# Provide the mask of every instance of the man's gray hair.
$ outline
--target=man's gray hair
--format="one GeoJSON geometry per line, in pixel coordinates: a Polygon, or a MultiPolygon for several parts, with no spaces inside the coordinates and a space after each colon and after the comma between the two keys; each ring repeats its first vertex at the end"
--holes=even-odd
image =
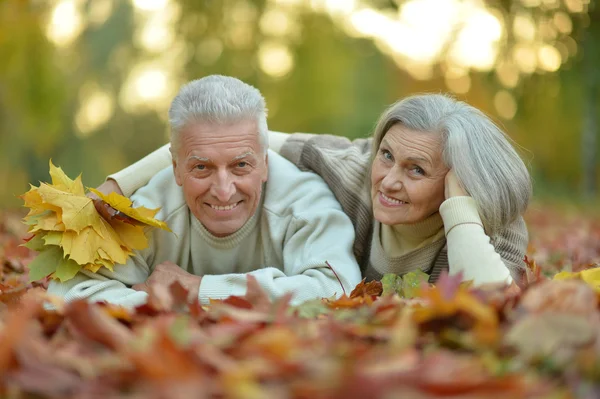
{"type": "Polygon", "coordinates": [[[512,145],[508,136],[488,117],[476,108],[443,94],[423,94],[408,97],[393,104],[381,116],[375,129],[372,146],[372,157],[376,155],[383,137],[394,124],[399,123],[412,130],[442,134],[443,144],[443,160],[448,167],[452,168],[468,193],[476,201],[479,213],[487,233],[491,237],[497,234],[526,210],[532,193],[531,179],[526,166],[512,145]]]}
{"type": "Polygon", "coordinates": [[[178,149],[180,132],[188,124],[194,122],[205,122],[219,124],[225,124],[248,120],[256,120],[258,128],[259,140],[262,151],[266,155],[268,147],[267,111],[264,98],[258,89],[232,77],[217,75],[211,75],[200,79],[194,80],[182,86],[177,95],[172,102],[169,111],[169,120],[171,135],[171,151],[174,157],[178,149]]]}

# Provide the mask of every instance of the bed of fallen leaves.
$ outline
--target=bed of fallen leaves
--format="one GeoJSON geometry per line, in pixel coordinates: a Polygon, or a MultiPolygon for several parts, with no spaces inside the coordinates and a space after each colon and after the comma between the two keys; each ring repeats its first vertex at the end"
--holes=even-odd
{"type": "Polygon", "coordinates": [[[567,215],[551,207],[527,215],[531,234],[528,284],[522,291],[515,286],[490,286],[476,289],[446,275],[435,287],[422,286],[408,298],[383,294],[381,282],[363,283],[342,299],[313,301],[291,308],[288,297],[272,303],[251,278],[247,295],[214,302],[208,307],[185,303],[186,292],[179,286],[151,294],[149,303],[132,311],[106,305],[76,302],[65,305],[45,295],[46,280],[28,283],[27,267],[34,253],[21,246],[26,230],[20,213],[0,213],[0,397],[15,398],[272,398],[600,398],[600,320],[598,288],[579,279],[556,280],[551,277],[560,270],[577,271],[591,269],[600,262],[600,219],[586,214],[567,215]]]}

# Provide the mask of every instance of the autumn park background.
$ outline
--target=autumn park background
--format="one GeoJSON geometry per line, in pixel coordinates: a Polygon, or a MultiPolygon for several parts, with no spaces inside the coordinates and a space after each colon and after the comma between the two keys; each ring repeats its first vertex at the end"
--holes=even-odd
{"type": "MultiPolygon", "coordinates": [[[[333,133],[353,138],[368,136],[383,108],[401,97],[420,92],[449,92],[486,112],[516,141],[534,180],[534,199],[526,215],[531,238],[529,255],[548,276],[562,270],[577,270],[600,263],[600,3],[596,0],[77,0],[0,0],[0,256],[1,268],[0,300],[10,286],[18,292],[32,254],[19,245],[26,233],[20,196],[32,184],[48,180],[49,158],[73,178],[82,172],[84,185],[95,187],[108,175],[135,161],[168,141],[166,122],[168,105],[182,83],[210,74],[233,75],[259,88],[267,100],[270,129],[285,132],[333,133]]],[[[6,354],[0,341],[0,371],[9,364],[6,354]]],[[[227,392],[226,397],[251,397],[251,391],[227,392]]],[[[77,308],[70,315],[73,323],[88,310],[77,308]]],[[[123,314],[112,313],[113,318],[135,324],[123,314]]],[[[121,349],[119,342],[109,341],[107,346],[121,349]]],[[[55,385],[57,398],[65,394],[55,385]]],[[[600,362],[595,376],[600,382],[600,362]]],[[[124,333],[116,330],[111,332],[122,338],[124,333]]]]}
{"type": "MultiPolygon", "coordinates": [[[[2,0],[0,6],[0,209],[14,209],[23,205],[18,196],[28,190],[28,184],[47,180],[49,158],[73,177],[81,173],[86,186],[97,186],[105,176],[126,166],[167,141],[166,117],[168,105],[182,83],[211,73],[233,75],[258,87],[267,99],[270,127],[273,131],[331,133],[362,138],[370,133],[379,114],[390,103],[406,95],[421,92],[451,92],[492,116],[519,145],[533,177],[536,201],[529,210],[534,221],[561,228],[568,224],[550,217],[545,204],[560,204],[551,210],[553,218],[580,213],[581,228],[568,235],[590,236],[587,226],[600,211],[598,190],[600,172],[600,6],[589,0],[524,0],[506,1],[442,0],[231,0],[215,1],[157,0],[81,0],[31,1],[2,0]]],[[[598,249],[583,248],[590,260],[598,261],[598,249]]]]}

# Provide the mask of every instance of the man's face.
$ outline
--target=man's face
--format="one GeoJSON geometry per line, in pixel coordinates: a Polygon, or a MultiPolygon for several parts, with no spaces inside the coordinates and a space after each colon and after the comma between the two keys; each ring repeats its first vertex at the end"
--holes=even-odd
{"type": "Polygon", "coordinates": [[[243,226],[255,212],[260,201],[262,185],[267,179],[268,173],[267,161],[261,149],[257,123],[253,119],[222,125],[204,122],[192,122],[180,132],[177,156],[173,163],[176,182],[183,190],[186,202],[192,213],[212,235],[221,237],[233,234],[243,226]]]}

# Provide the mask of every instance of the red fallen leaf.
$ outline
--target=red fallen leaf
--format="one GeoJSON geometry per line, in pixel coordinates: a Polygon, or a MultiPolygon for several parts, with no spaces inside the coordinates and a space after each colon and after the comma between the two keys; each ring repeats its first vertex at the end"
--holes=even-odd
{"type": "Polygon", "coordinates": [[[253,275],[249,274],[245,277],[247,277],[247,290],[246,294],[243,298],[247,301],[253,305],[253,309],[261,311],[267,311],[271,308],[273,303],[266,292],[261,288],[256,279],[253,275]]]}
{"type": "Polygon", "coordinates": [[[572,314],[589,315],[597,313],[598,309],[598,297],[592,287],[586,283],[580,280],[547,280],[530,288],[524,293],[520,303],[520,308],[528,312],[538,313],[551,311],[552,312],[563,312],[572,314]]]}
{"type": "Polygon", "coordinates": [[[100,343],[114,350],[123,350],[126,346],[133,338],[131,332],[117,321],[102,311],[100,306],[89,303],[85,301],[74,301],[66,305],[65,310],[65,315],[69,320],[71,324],[77,331],[90,340],[100,343]]]}
{"type": "Polygon", "coordinates": [[[82,385],[81,378],[75,373],[62,369],[39,363],[35,358],[22,354],[17,358],[21,366],[19,370],[8,373],[6,377],[14,386],[18,386],[22,391],[46,397],[65,397],[73,393],[82,385]]]}
{"type": "Polygon", "coordinates": [[[457,274],[451,277],[445,269],[441,274],[435,286],[439,289],[441,294],[444,299],[450,301],[456,294],[460,286],[463,281],[463,272],[461,271],[457,274]]]}
{"type": "Polygon", "coordinates": [[[13,306],[12,311],[5,316],[2,330],[0,332],[0,375],[7,371],[14,360],[14,355],[13,350],[21,341],[24,337],[24,333],[29,322],[33,319],[34,315],[40,311],[41,307],[41,301],[37,298],[29,297],[20,304],[17,311],[13,306]]]}
{"type": "Polygon", "coordinates": [[[16,305],[24,294],[28,291],[28,285],[24,284],[14,287],[3,284],[0,284],[0,303],[16,305]]]}
{"type": "Polygon", "coordinates": [[[351,299],[358,297],[365,296],[379,296],[383,293],[382,283],[376,280],[366,283],[366,277],[354,288],[349,297],[351,299]]]}
{"type": "Polygon", "coordinates": [[[374,301],[373,296],[360,296],[353,298],[349,298],[344,294],[339,298],[335,300],[324,299],[324,301],[327,306],[332,309],[341,309],[345,308],[350,309],[361,307],[365,305],[371,305],[374,301]]]}
{"type": "Polygon", "coordinates": [[[243,298],[238,296],[231,296],[221,301],[215,300],[211,300],[211,303],[220,303],[218,302],[225,304],[238,308],[247,309],[251,309],[254,307],[253,306],[250,302],[243,298]]]}
{"type": "Polygon", "coordinates": [[[181,308],[185,309],[188,304],[188,297],[189,292],[180,282],[176,280],[176,281],[172,283],[169,287],[169,292],[171,296],[173,304],[173,308],[178,309],[176,308],[181,308]]]}
{"type": "Polygon", "coordinates": [[[129,351],[127,357],[131,360],[140,376],[152,380],[185,380],[202,376],[207,370],[195,361],[193,351],[179,347],[164,329],[161,329],[155,340],[149,347],[142,351],[129,351]]]}

